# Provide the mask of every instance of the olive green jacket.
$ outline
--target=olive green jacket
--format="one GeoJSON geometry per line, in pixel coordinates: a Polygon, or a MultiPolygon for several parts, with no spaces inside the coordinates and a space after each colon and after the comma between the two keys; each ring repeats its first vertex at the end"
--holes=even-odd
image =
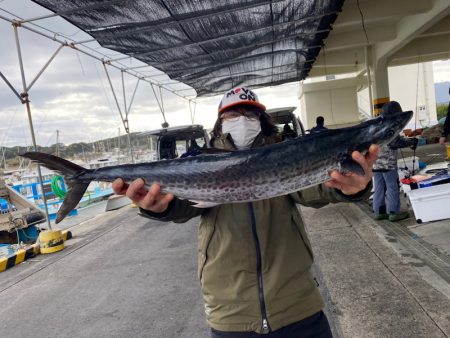
{"type": "MultiPolygon", "coordinates": [[[[297,204],[318,208],[330,203],[360,200],[369,194],[371,186],[356,196],[346,196],[336,190],[321,185],[287,195],[248,203],[236,203],[219,205],[206,209],[194,208],[187,200],[174,199],[164,213],[158,214],[140,209],[144,216],[163,221],[184,222],[195,216],[201,215],[198,245],[198,276],[200,280],[208,323],[212,328],[222,331],[252,331],[263,333],[283,327],[312,315],[323,309],[323,302],[310,271],[313,260],[312,249],[297,204]]],[[[214,141],[214,145],[219,148],[229,148],[233,146],[225,136],[214,141]]],[[[255,144],[273,143],[270,139],[258,137],[255,144]]]]}

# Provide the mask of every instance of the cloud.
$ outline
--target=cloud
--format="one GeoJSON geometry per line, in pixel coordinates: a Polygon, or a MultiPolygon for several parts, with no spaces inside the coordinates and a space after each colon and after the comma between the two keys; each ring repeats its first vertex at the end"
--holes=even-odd
{"type": "MultiPolygon", "coordinates": [[[[58,128],[61,133],[61,142],[70,143],[86,140],[87,134],[90,140],[94,140],[117,135],[119,127],[124,134],[124,129],[117,106],[102,64],[98,61],[64,47],[29,91],[32,115],[36,132],[36,139],[39,144],[47,145],[46,142],[55,143],[51,138],[58,128]]],[[[9,122],[11,114],[16,116],[13,122],[0,124],[0,145],[27,144],[30,140],[25,108],[4,82],[0,82],[0,120],[9,122]]],[[[129,116],[129,122],[132,131],[160,128],[163,119],[157,101],[149,84],[141,81],[136,94],[129,116]]],[[[54,44],[50,47],[46,44],[39,43],[35,44],[25,39],[22,44],[31,43],[31,47],[27,49],[31,55],[42,55],[28,60],[24,57],[27,78],[28,84],[42,68],[56,48],[54,44]]],[[[163,90],[163,101],[167,119],[171,125],[177,125],[179,121],[186,124],[190,123],[188,118],[177,118],[178,113],[185,116],[187,101],[163,90]]],[[[17,55],[8,53],[0,55],[7,65],[2,71],[18,92],[22,92],[21,80],[17,55]]],[[[121,71],[108,66],[109,73],[122,114],[125,114],[121,71]]],[[[137,82],[135,77],[124,75],[127,106],[128,108],[137,82]]],[[[7,48],[8,52],[14,48],[7,48]]]]}
{"type": "Polygon", "coordinates": [[[450,60],[445,60],[447,61],[437,61],[433,62],[434,78],[435,83],[443,82],[447,82],[450,81],[450,60]]]}
{"type": "MultiPolygon", "coordinates": [[[[101,62],[65,46],[57,55],[33,86],[29,92],[32,115],[38,143],[44,145],[55,143],[56,130],[60,131],[61,141],[68,144],[74,142],[99,139],[116,136],[120,127],[122,135],[124,130],[116,102],[116,98],[123,115],[125,114],[121,71],[108,66],[109,73],[116,95],[115,100],[101,62]]],[[[221,96],[204,98],[199,98],[197,105],[190,110],[188,101],[167,91],[162,91],[162,103],[157,101],[151,85],[141,80],[128,117],[131,131],[141,131],[159,129],[164,120],[159,103],[162,104],[166,119],[170,126],[199,123],[211,129],[217,117],[217,107],[221,96]],[[195,118],[192,122],[192,113],[195,118]]],[[[30,143],[30,134],[25,108],[4,83],[0,82],[0,119],[9,123],[0,125],[0,145],[23,144],[30,143]]],[[[30,32],[24,29],[19,29],[20,40],[28,84],[32,81],[58,47],[58,43],[30,32]]],[[[2,43],[5,47],[0,57],[3,72],[18,91],[22,92],[22,87],[14,35],[10,24],[0,20],[0,33],[4,39],[2,43]]],[[[90,36],[59,18],[40,20],[38,24],[66,34],[76,34],[76,40],[87,40],[90,36]]],[[[48,11],[28,1],[20,6],[11,1],[4,1],[1,6],[26,18],[47,14],[48,11]]],[[[296,90],[290,91],[282,90],[279,95],[274,88],[256,90],[261,100],[269,107],[277,106],[280,99],[286,102],[293,91],[296,97],[296,90]]],[[[124,75],[127,106],[128,106],[137,81],[135,77],[124,75]]],[[[125,60],[127,66],[142,64],[137,61],[125,60]]],[[[118,54],[101,48],[105,53],[118,54]]],[[[98,44],[92,43],[92,48],[99,48],[98,44]]],[[[180,89],[187,87],[181,84],[180,89]]],[[[155,69],[148,72],[155,73],[155,69]]]]}

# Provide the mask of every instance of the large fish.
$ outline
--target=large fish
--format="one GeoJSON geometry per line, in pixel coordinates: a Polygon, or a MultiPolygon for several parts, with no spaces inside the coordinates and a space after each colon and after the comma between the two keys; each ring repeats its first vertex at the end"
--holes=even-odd
{"type": "Polygon", "coordinates": [[[336,170],[343,172],[352,172],[364,176],[364,171],[351,157],[352,151],[366,152],[371,144],[386,144],[393,140],[405,126],[412,116],[412,111],[391,115],[378,117],[348,128],[334,129],[259,148],[232,152],[145,163],[120,165],[101,168],[93,170],[83,168],[69,161],[52,155],[36,152],[28,152],[21,155],[63,174],[69,189],[68,194],[58,212],[56,222],[60,222],[79,202],[91,181],[104,181],[111,182],[120,177],[126,182],[130,182],[137,178],[144,178],[147,187],[156,182],[160,184],[163,193],[172,193],[179,198],[191,200],[199,207],[205,207],[223,203],[253,201],[283,195],[310,187],[329,180],[329,171],[336,170]]]}

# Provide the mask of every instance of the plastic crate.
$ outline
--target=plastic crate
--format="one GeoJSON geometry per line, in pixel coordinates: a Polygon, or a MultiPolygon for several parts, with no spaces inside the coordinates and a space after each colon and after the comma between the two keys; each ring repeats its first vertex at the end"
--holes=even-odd
{"type": "Polygon", "coordinates": [[[407,194],[414,212],[416,219],[418,223],[440,220],[450,218],[450,184],[442,184],[408,191],[407,194]]]}

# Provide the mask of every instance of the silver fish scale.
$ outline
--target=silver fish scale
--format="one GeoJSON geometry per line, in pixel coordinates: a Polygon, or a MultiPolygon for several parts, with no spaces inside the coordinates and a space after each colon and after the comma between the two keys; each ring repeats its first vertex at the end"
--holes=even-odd
{"type": "Polygon", "coordinates": [[[52,155],[36,152],[29,152],[22,155],[64,175],[68,188],[68,194],[58,212],[56,223],[64,219],[70,211],[76,207],[92,180],[112,182],[119,177],[129,182],[141,177],[149,185],[155,182],[160,183],[163,192],[170,192],[181,198],[197,202],[199,207],[206,207],[222,203],[252,201],[286,194],[318,184],[327,180],[329,171],[333,169],[345,169],[357,173],[361,171],[350,158],[351,152],[355,150],[364,152],[374,143],[383,145],[392,141],[412,117],[412,111],[383,116],[361,123],[354,127],[331,130],[318,134],[307,136],[260,148],[226,154],[201,156],[181,159],[100,168],[96,170],[88,170],[66,160],[52,155]]]}
{"type": "Polygon", "coordinates": [[[341,161],[347,161],[353,150],[366,151],[371,143],[385,144],[391,141],[410,119],[412,112],[407,112],[394,117],[373,119],[356,126],[298,138],[262,148],[215,155],[208,155],[179,159],[103,168],[81,175],[79,179],[87,182],[94,180],[112,181],[119,176],[129,182],[139,177],[143,178],[148,186],[156,182],[161,185],[163,192],[169,192],[180,198],[201,202],[220,203],[249,201],[263,199],[290,193],[327,181],[331,170],[340,169],[341,161]]]}
{"type": "Polygon", "coordinates": [[[175,166],[166,171],[163,176],[159,175],[159,182],[165,192],[171,192],[180,198],[184,198],[199,201],[220,203],[256,200],[287,194],[325,181],[329,178],[327,171],[338,168],[338,160],[323,156],[316,156],[315,161],[305,161],[305,154],[298,150],[297,145],[290,145],[289,149],[285,149],[282,158],[277,152],[270,152],[263,154],[257,151],[252,151],[238,158],[227,156],[227,160],[223,162],[222,168],[212,167],[206,162],[192,160],[192,165],[175,166]],[[195,166],[196,172],[192,172],[195,166]]]}

